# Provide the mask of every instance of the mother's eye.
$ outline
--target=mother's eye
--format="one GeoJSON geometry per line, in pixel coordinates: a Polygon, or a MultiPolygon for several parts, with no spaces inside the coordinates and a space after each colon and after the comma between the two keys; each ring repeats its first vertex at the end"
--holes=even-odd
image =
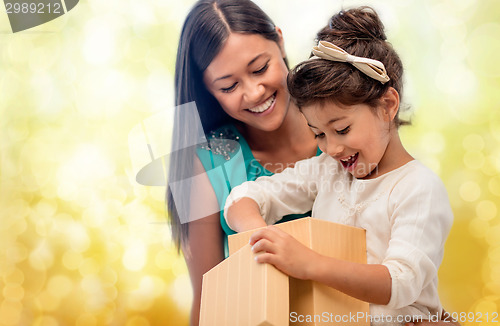
{"type": "Polygon", "coordinates": [[[264,66],[261,68],[253,72],[255,74],[260,74],[264,73],[268,68],[269,66],[269,62],[270,61],[266,62],[264,66]]]}
{"type": "Polygon", "coordinates": [[[229,87],[225,88],[221,88],[220,90],[225,93],[228,93],[234,90],[237,84],[238,83],[235,83],[229,87]]]}

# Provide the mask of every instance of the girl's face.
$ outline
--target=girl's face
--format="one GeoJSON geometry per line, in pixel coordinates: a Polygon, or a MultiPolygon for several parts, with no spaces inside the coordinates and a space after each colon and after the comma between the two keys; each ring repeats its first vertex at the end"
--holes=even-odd
{"type": "Polygon", "coordinates": [[[345,106],[331,102],[303,107],[302,111],[317,139],[319,148],[335,159],[349,172],[358,179],[369,179],[388,172],[401,165],[399,162],[406,152],[399,141],[396,128],[392,122],[397,111],[398,102],[395,112],[387,108],[383,99],[376,112],[366,104],[361,104],[349,106],[345,106]]]}
{"type": "MultiPolygon", "coordinates": [[[[204,82],[208,90],[218,101],[226,113],[235,119],[260,130],[273,131],[280,127],[288,110],[289,96],[286,85],[286,79],[288,71],[283,59],[285,55],[282,50],[283,46],[276,43],[256,34],[247,34],[231,33],[221,51],[208,66],[204,73],[204,82]]],[[[281,33],[278,29],[279,34],[281,39],[281,33]]]]}

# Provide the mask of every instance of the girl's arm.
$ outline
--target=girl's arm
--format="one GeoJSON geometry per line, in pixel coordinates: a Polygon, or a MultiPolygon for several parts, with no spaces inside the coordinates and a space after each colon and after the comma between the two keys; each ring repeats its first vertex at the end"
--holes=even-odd
{"type": "Polygon", "coordinates": [[[300,214],[311,210],[320,185],[322,176],[331,173],[333,158],[322,155],[317,157],[297,162],[294,168],[287,168],[283,172],[259,178],[255,181],[246,182],[234,188],[226,200],[224,212],[227,223],[234,230],[240,232],[262,226],[274,224],[283,216],[291,214],[300,214]],[[324,161],[329,159],[332,161],[324,161]]]}
{"type": "Polygon", "coordinates": [[[257,231],[251,237],[250,242],[253,251],[257,253],[256,260],[260,263],[270,263],[286,274],[296,278],[320,282],[336,289],[348,295],[367,302],[383,305],[389,303],[391,296],[391,277],[388,270],[384,265],[376,264],[364,264],[354,263],[324,256],[306,247],[290,235],[276,227],[271,226],[257,231]]]}
{"type": "Polygon", "coordinates": [[[266,226],[266,223],[260,213],[260,209],[257,203],[253,199],[246,197],[240,199],[228,208],[226,215],[226,219],[229,227],[236,232],[240,232],[266,226]]]}

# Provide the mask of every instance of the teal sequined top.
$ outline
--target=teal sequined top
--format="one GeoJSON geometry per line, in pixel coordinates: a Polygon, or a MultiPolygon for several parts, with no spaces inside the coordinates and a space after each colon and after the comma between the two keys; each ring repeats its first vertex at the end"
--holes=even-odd
{"type": "MultiPolygon", "coordinates": [[[[197,148],[197,154],[207,174],[216,195],[220,210],[220,221],[224,234],[224,244],[225,256],[228,256],[227,236],[237,233],[229,228],[224,218],[223,211],[226,199],[232,188],[237,186],[247,181],[253,181],[261,176],[269,176],[274,174],[264,168],[254,157],[248,144],[244,138],[234,125],[228,124],[210,133],[207,137],[208,142],[197,148]]],[[[303,214],[296,214],[284,216],[278,223],[287,221],[306,216],[310,216],[310,211],[303,214]]],[[[322,154],[318,147],[316,155],[322,154]]]]}

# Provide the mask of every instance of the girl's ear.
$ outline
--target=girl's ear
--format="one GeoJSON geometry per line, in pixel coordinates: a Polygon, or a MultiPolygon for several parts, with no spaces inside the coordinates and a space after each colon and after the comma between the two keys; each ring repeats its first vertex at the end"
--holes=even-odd
{"type": "Polygon", "coordinates": [[[388,87],[390,88],[383,94],[380,100],[381,100],[383,112],[383,117],[385,121],[392,122],[396,116],[398,112],[399,108],[399,95],[397,91],[392,87],[388,87]]]}
{"type": "Polygon", "coordinates": [[[276,31],[279,37],[278,43],[279,49],[280,47],[281,54],[283,58],[286,58],[286,54],[284,45],[284,41],[282,31],[279,27],[275,26],[276,31]]]}

